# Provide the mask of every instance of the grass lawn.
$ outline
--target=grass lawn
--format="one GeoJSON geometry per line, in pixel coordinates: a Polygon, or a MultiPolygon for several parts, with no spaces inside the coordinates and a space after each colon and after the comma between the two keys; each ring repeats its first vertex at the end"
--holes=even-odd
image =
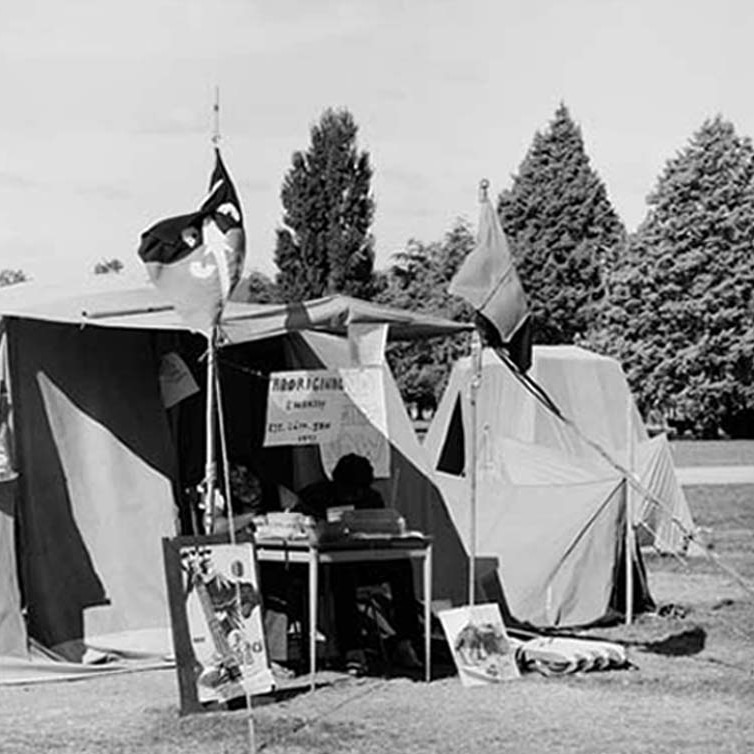
{"type": "MultiPolygon", "coordinates": [[[[500,686],[463,689],[455,676],[440,677],[428,684],[406,678],[354,680],[340,674],[323,675],[321,687],[308,694],[303,684],[278,697],[258,701],[254,711],[256,751],[297,753],[458,752],[533,752],[593,754],[647,752],[669,754],[679,752],[754,752],[754,598],[707,560],[694,560],[683,566],[672,557],[647,556],[651,589],[659,606],[672,607],[663,618],[660,614],[641,615],[632,626],[593,629],[590,633],[626,643],[635,669],[550,678],[532,674],[500,686]]],[[[48,752],[161,752],[168,753],[248,752],[248,719],[244,711],[178,717],[176,672],[163,670],[35,687],[0,688],[0,750],[5,754],[48,752]]],[[[754,486],[689,488],[689,502],[698,523],[707,529],[713,551],[747,577],[754,581],[754,486]]]]}
{"type": "Polygon", "coordinates": [[[754,440],[740,440],[730,441],[718,440],[712,441],[674,440],[670,443],[674,461],[678,467],[703,466],[754,465],[754,440]]]}

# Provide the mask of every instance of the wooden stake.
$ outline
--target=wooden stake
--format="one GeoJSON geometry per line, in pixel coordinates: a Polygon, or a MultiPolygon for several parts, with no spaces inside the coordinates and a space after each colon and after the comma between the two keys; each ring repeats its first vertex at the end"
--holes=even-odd
{"type": "Polygon", "coordinates": [[[215,407],[214,403],[215,393],[216,345],[216,327],[207,336],[208,344],[207,361],[206,402],[206,438],[205,457],[204,522],[205,534],[212,534],[214,530],[215,514],[215,497],[216,475],[215,452],[215,407]]]}

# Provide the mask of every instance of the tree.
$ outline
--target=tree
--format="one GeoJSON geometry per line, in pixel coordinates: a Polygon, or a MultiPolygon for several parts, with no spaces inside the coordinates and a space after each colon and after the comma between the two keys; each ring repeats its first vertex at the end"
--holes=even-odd
{"type": "MultiPolygon", "coordinates": [[[[475,239],[467,223],[459,219],[442,242],[426,245],[414,240],[409,242],[405,250],[395,255],[393,265],[380,279],[380,289],[375,299],[380,303],[404,309],[428,313],[459,321],[471,321],[472,309],[459,298],[449,295],[447,291],[448,285],[466,255],[474,247],[475,239]]],[[[426,406],[434,406],[445,388],[450,368],[457,358],[468,351],[468,337],[462,335],[449,338],[438,338],[409,343],[393,343],[388,346],[387,357],[405,402],[426,406]]]]}
{"type": "Polygon", "coordinates": [[[571,343],[577,335],[585,333],[594,314],[594,305],[604,297],[604,280],[625,237],[624,227],[611,205],[604,185],[590,164],[579,127],[573,121],[565,105],[561,104],[547,130],[536,135],[510,189],[500,193],[498,208],[502,226],[510,241],[518,272],[530,302],[534,341],[540,343],[571,343]]]}
{"type": "Polygon", "coordinates": [[[269,277],[258,271],[252,271],[248,276],[241,280],[231,296],[234,300],[252,303],[274,303],[279,301],[279,295],[276,287],[274,283],[269,277]]]}
{"type": "Polygon", "coordinates": [[[120,273],[124,266],[122,262],[116,258],[111,259],[102,259],[100,262],[96,263],[93,269],[94,274],[101,274],[120,273]]]}
{"type": "Polygon", "coordinates": [[[357,127],[349,111],[327,109],[311,131],[311,144],[306,152],[298,151],[292,155],[292,166],[284,180],[281,195],[284,210],[283,227],[278,229],[275,259],[279,271],[276,281],[282,300],[297,301],[337,293],[341,293],[369,299],[373,292],[373,239],[369,232],[374,212],[374,202],[370,193],[372,172],[368,152],[358,152],[356,141],[357,127]]]}
{"type": "Polygon", "coordinates": [[[604,304],[600,323],[589,336],[589,344],[622,360],[642,411],[659,410],[688,425],[700,436],[716,437],[720,428],[734,435],[754,435],[754,149],[749,139],[738,137],[732,124],[719,117],[706,121],[683,150],[667,162],[652,194],[648,198],[649,211],[614,273],[608,301],[604,304]]]}
{"type": "Polygon", "coordinates": [[[29,279],[23,271],[15,269],[4,269],[0,271],[0,287],[7,286],[27,281],[29,279]]]}

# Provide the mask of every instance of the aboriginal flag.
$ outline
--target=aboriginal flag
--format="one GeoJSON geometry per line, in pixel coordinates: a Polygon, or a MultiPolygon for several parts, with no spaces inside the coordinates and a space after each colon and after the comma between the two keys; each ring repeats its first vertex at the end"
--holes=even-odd
{"type": "Polygon", "coordinates": [[[220,151],[215,149],[216,162],[211,176],[208,194],[197,211],[190,214],[164,219],[143,233],[138,253],[147,268],[152,282],[163,292],[192,330],[209,334],[219,321],[225,304],[241,276],[245,255],[245,238],[241,206],[234,186],[220,156],[220,151]]]}
{"type": "Polygon", "coordinates": [[[485,344],[495,348],[504,348],[523,372],[531,365],[531,329],[527,300],[515,267],[512,256],[498,217],[485,191],[482,198],[476,245],[465,259],[449,285],[449,293],[465,298],[477,312],[477,324],[485,344]]]}

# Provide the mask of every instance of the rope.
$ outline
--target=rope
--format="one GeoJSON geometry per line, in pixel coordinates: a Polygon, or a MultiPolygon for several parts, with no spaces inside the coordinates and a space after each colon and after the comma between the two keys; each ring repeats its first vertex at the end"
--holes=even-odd
{"type": "MultiPolygon", "coordinates": [[[[230,471],[227,448],[221,386],[219,375],[219,369],[215,369],[214,377],[214,388],[217,400],[216,407],[218,418],[218,427],[220,436],[221,458],[223,466],[224,488],[229,530],[230,545],[237,545],[230,479],[230,471]]],[[[253,710],[253,698],[251,693],[244,684],[245,697],[247,708],[247,731],[248,751],[253,754],[257,751],[255,726],[253,710]]],[[[241,604],[240,582],[235,580],[235,599],[238,615],[242,615],[241,604]]]]}
{"type": "Polygon", "coordinates": [[[259,753],[269,747],[280,743],[289,739],[303,730],[321,721],[359,699],[365,698],[377,691],[383,689],[388,682],[387,678],[365,689],[353,694],[329,708],[300,723],[289,730],[274,736],[270,740],[263,742],[258,748],[259,753]]]}
{"type": "Polygon", "coordinates": [[[220,357],[217,362],[222,365],[262,380],[269,381],[270,377],[269,375],[258,370],[235,363],[227,359],[220,357]]]}

